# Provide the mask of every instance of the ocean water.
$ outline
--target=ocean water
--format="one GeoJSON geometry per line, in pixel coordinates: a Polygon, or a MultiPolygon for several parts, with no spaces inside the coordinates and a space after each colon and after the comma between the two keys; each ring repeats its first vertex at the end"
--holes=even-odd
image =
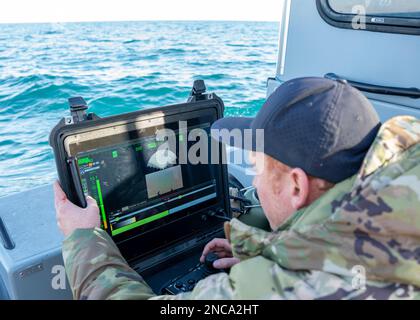
{"type": "Polygon", "coordinates": [[[48,144],[49,132],[62,117],[68,115],[67,98],[80,94],[87,100],[91,111],[103,117],[158,106],[183,102],[187,99],[192,84],[195,79],[205,79],[208,90],[217,93],[225,102],[227,115],[253,116],[264,102],[266,91],[266,79],[276,73],[278,25],[274,23],[252,22],[114,22],[110,23],[84,23],[0,25],[0,197],[50,183],[57,177],[52,151],[48,144]]]}

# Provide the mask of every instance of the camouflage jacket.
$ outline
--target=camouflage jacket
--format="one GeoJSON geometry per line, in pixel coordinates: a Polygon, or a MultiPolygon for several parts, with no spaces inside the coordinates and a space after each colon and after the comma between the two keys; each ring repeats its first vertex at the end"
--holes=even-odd
{"type": "Polygon", "coordinates": [[[129,267],[108,235],[102,230],[77,230],[63,242],[63,255],[69,280],[75,299],[420,299],[420,121],[409,117],[397,117],[383,125],[365,160],[359,175],[339,184],[310,206],[296,213],[280,229],[270,233],[246,225],[235,219],[228,224],[227,235],[231,242],[235,256],[240,258],[241,262],[233,267],[229,274],[223,273],[213,275],[199,282],[193,291],[175,296],[156,296],[139,275],[129,267]]]}

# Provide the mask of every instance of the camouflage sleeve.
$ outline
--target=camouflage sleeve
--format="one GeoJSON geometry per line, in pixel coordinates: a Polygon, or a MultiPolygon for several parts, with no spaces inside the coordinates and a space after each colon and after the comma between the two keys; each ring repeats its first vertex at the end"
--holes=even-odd
{"type": "Polygon", "coordinates": [[[103,300],[107,299],[140,300],[148,299],[159,300],[223,300],[246,299],[289,299],[314,298],[318,296],[308,293],[307,274],[288,272],[279,269],[275,263],[261,257],[257,257],[245,260],[233,267],[230,274],[222,273],[212,275],[198,282],[193,291],[176,295],[164,295],[156,296],[139,274],[129,267],[127,263],[121,255],[117,247],[105,231],[98,229],[80,229],[72,233],[63,243],[63,256],[70,285],[75,299],[88,299],[103,300]],[[249,274],[255,274],[255,270],[260,270],[257,276],[249,278],[249,274]],[[285,290],[286,287],[298,287],[300,290],[285,290]]]}
{"type": "Polygon", "coordinates": [[[229,275],[226,273],[219,273],[207,277],[204,279],[198,282],[193,291],[176,295],[174,296],[168,295],[156,296],[150,299],[157,300],[231,300],[235,299],[235,291],[230,279],[229,275]]]}
{"type": "Polygon", "coordinates": [[[175,296],[169,295],[156,296],[152,290],[138,273],[131,269],[108,234],[100,229],[77,229],[63,243],[63,255],[66,271],[74,299],[84,299],[103,300],[107,299],[138,300],[150,299],[169,300],[208,299],[233,299],[233,290],[227,274],[217,274],[200,281],[192,292],[183,293],[175,296]]]}
{"type": "Polygon", "coordinates": [[[140,275],[130,268],[127,263],[121,255],[118,249],[106,232],[100,229],[78,229],[71,234],[63,243],[63,255],[66,271],[74,299],[92,299],[97,300],[114,299],[133,300],[148,299],[155,295],[140,275]]]}

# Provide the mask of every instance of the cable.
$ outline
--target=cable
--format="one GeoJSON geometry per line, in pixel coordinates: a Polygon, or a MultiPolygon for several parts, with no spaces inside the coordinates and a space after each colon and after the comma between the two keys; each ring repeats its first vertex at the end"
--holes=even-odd
{"type": "Polygon", "coordinates": [[[215,211],[211,210],[206,213],[209,217],[214,217],[220,219],[224,221],[229,221],[227,222],[231,221],[231,218],[217,214],[215,211]]]}
{"type": "Polygon", "coordinates": [[[233,201],[234,200],[241,202],[245,204],[252,204],[252,202],[248,199],[242,197],[230,195],[230,197],[233,201]]]}
{"type": "Polygon", "coordinates": [[[224,221],[230,222],[231,220],[232,219],[224,216],[217,215],[212,216],[220,219],[224,221]]]}

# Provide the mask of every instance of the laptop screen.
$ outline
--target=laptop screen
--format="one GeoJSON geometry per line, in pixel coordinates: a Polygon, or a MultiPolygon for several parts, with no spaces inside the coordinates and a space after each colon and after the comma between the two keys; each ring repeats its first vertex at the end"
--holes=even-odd
{"type": "MultiPolygon", "coordinates": [[[[212,159],[220,160],[220,155],[212,156],[212,152],[219,152],[219,146],[213,149],[210,134],[210,126],[216,119],[216,114],[210,111],[187,114],[170,118],[161,117],[151,121],[133,123],[127,126],[115,126],[104,131],[77,135],[69,146],[75,156],[83,192],[87,196],[93,197],[98,203],[103,228],[112,236],[117,243],[142,234],[171,222],[215,206],[223,206],[221,202],[223,190],[221,183],[220,163],[212,163],[212,159]]],[[[186,225],[186,232],[190,231],[186,225]]]]}

